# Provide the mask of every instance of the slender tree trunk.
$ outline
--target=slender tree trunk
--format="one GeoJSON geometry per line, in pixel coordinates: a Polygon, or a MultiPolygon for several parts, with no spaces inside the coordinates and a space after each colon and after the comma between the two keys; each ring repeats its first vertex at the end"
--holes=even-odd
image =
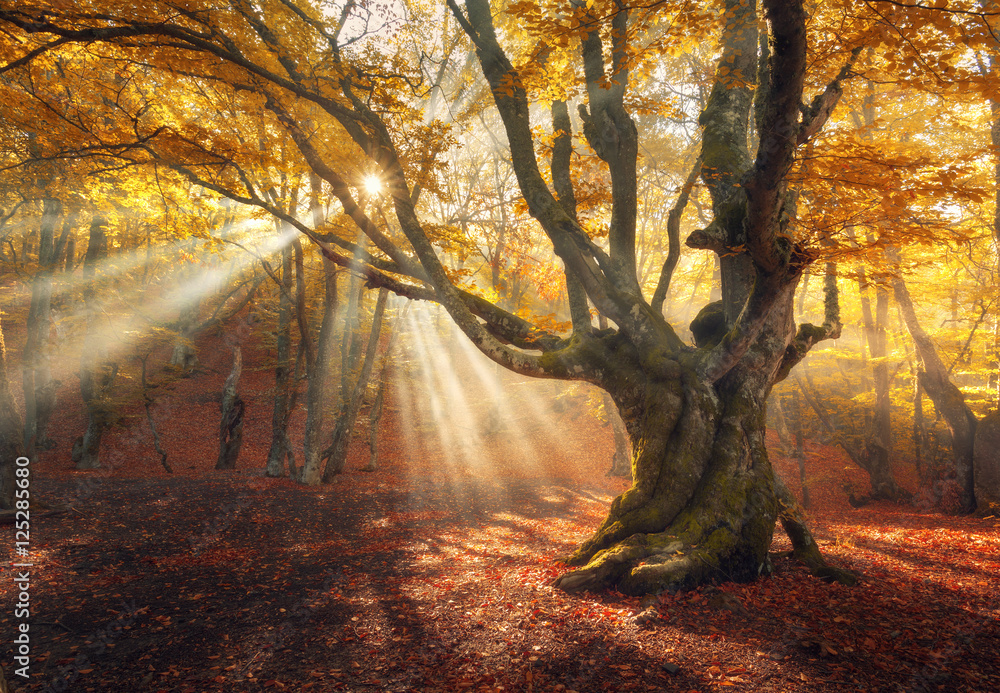
{"type": "Polygon", "coordinates": [[[361,312],[363,305],[365,289],[359,277],[351,276],[348,285],[348,301],[344,319],[343,331],[340,344],[341,348],[341,363],[339,409],[343,409],[347,404],[347,399],[352,391],[352,386],[360,360],[362,339],[361,328],[361,312]]]}
{"type": "Polygon", "coordinates": [[[295,308],[296,321],[299,328],[299,339],[305,364],[305,370],[308,375],[315,360],[312,336],[309,328],[305,294],[306,282],[303,249],[300,240],[296,239],[291,243],[294,250],[296,303],[295,308]]]}
{"type": "Polygon", "coordinates": [[[914,414],[913,418],[912,439],[914,450],[914,459],[918,477],[918,482],[921,487],[928,486],[932,481],[929,476],[928,465],[925,465],[924,452],[926,437],[926,433],[923,410],[923,394],[918,375],[914,369],[913,376],[913,408],[914,414]]]}
{"type": "Polygon", "coordinates": [[[909,500],[910,494],[898,486],[893,476],[890,463],[892,446],[891,399],[889,389],[889,373],[887,361],[887,344],[886,323],[888,319],[889,292],[882,286],[877,286],[875,319],[869,344],[872,349],[871,356],[874,362],[873,377],[876,398],[871,421],[866,432],[863,455],[866,459],[873,491],[873,498],[897,501],[909,500]]]}
{"type": "Polygon", "coordinates": [[[865,269],[859,266],[858,271],[859,291],[868,352],[873,362],[872,370],[875,393],[875,404],[871,412],[871,417],[865,425],[864,440],[858,462],[869,475],[873,498],[897,502],[909,499],[911,495],[897,484],[891,471],[890,456],[892,447],[891,404],[889,389],[889,375],[887,362],[886,326],[888,319],[889,298],[887,289],[880,283],[875,286],[876,301],[874,317],[868,293],[869,283],[865,269]]]}
{"type": "Polygon", "coordinates": [[[376,394],[370,410],[369,419],[368,445],[369,449],[369,461],[361,470],[368,472],[376,471],[379,465],[378,434],[384,406],[384,396],[387,385],[387,369],[383,368],[379,378],[379,382],[376,394]]]}
{"type": "Polygon", "coordinates": [[[241,346],[233,346],[233,363],[231,372],[228,377],[224,386],[221,407],[221,418],[219,430],[220,450],[215,469],[220,470],[228,470],[235,469],[242,443],[242,435],[244,419],[245,404],[238,394],[238,386],[242,368],[241,346]]]}
{"type": "Polygon", "coordinates": [[[147,362],[149,355],[148,353],[144,356],[138,357],[141,365],[141,385],[145,411],[153,438],[154,449],[160,456],[161,464],[168,473],[174,473],[168,462],[168,454],[162,446],[162,442],[153,417],[152,411],[152,407],[154,400],[149,394],[149,388],[147,378],[147,362]]]}
{"type": "Polygon", "coordinates": [[[374,364],[382,325],[385,306],[388,292],[383,288],[379,292],[372,321],[370,334],[362,365],[355,382],[338,418],[331,445],[324,453],[327,463],[323,475],[323,482],[331,482],[334,476],[342,472],[346,464],[348,447],[374,364]]]}
{"type": "Polygon", "coordinates": [[[67,240],[64,270],[66,274],[70,274],[75,267],[76,245],[76,237],[71,235],[67,240]]]}
{"type": "MultiPolygon", "coordinates": [[[[994,170],[995,204],[993,224],[993,236],[995,259],[994,272],[995,298],[994,306],[1000,306],[1000,100],[990,100],[992,122],[991,131],[991,138],[994,154],[994,170]]],[[[994,403],[1000,409],[1000,315],[997,315],[994,324],[993,347],[993,369],[994,403]]],[[[995,68],[997,63],[996,59],[991,59],[991,65],[995,68]]]]}
{"type": "Polygon", "coordinates": [[[388,364],[398,338],[401,332],[400,325],[409,308],[410,304],[408,301],[401,312],[397,314],[391,329],[391,334],[385,351],[380,360],[380,364],[377,369],[378,373],[379,386],[373,403],[371,407],[369,418],[369,463],[361,470],[370,472],[377,470],[379,461],[378,448],[378,433],[384,406],[384,397],[388,384],[390,371],[388,364]]]}
{"type": "Polygon", "coordinates": [[[286,243],[282,249],[282,257],[277,336],[277,360],[275,368],[275,391],[272,414],[272,436],[265,474],[271,477],[284,477],[288,440],[287,427],[289,419],[291,372],[291,325],[294,307],[292,300],[292,247],[286,243]]]}
{"type": "Polygon", "coordinates": [[[799,477],[802,490],[802,508],[807,509],[810,507],[809,486],[806,475],[805,466],[804,438],[803,434],[802,417],[802,409],[799,398],[798,392],[793,391],[792,396],[793,423],[795,446],[795,455],[798,463],[799,477]]]}
{"type": "MultiPolygon", "coordinates": [[[[898,272],[892,282],[895,298],[900,308],[923,367],[918,376],[920,384],[946,422],[952,437],[952,451],[951,472],[956,488],[956,497],[954,511],[965,513],[974,511],[976,506],[973,455],[977,419],[968,406],[960,389],[951,382],[948,371],[938,354],[935,345],[919,323],[908,288],[898,272]]],[[[887,259],[898,267],[900,260],[898,251],[893,248],[886,248],[887,259]]]]}
{"type": "Polygon", "coordinates": [[[74,447],[73,456],[77,469],[96,469],[101,467],[99,455],[101,440],[113,414],[110,396],[119,365],[109,359],[100,324],[101,316],[98,281],[98,264],[107,257],[107,241],[104,229],[107,221],[95,217],[91,222],[87,253],[84,261],[83,274],[85,281],[84,296],[87,318],[87,336],[81,362],[80,378],[81,394],[87,410],[88,422],[87,429],[74,447]]]}
{"type": "Polygon", "coordinates": [[[9,383],[7,356],[3,334],[2,323],[0,323],[0,509],[14,509],[15,493],[15,474],[16,460],[25,454],[23,442],[23,423],[9,383]]]}
{"type": "Polygon", "coordinates": [[[780,448],[783,455],[787,456],[793,448],[792,438],[788,424],[788,418],[785,412],[785,405],[780,397],[773,396],[768,400],[769,425],[769,429],[774,431],[778,438],[780,448]]]}
{"type": "Polygon", "coordinates": [[[47,424],[55,408],[57,383],[52,380],[49,350],[49,336],[51,329],[51,304],[54,243],[54,227],[62,212],[62,205],[57,199],[47,198],[43,202],[43,212],[39,230],[38,269],[32,282],[32,292],[27,324],[27,333],[23,356],[22,368],[25,411],[24,445],[30,456],[37,447],[48,447],[50,442],[46,435],[47,424]]]}
{"type": "Polygon", "coordinates": [[[54,268],[67,267],[71,267],[71,261],[68,256],[64,260],[63,251],[70,251],[75,252],[75,245],[72,234],[79,215],[78,211],[74,210],[65,215],[63,225],[59,237],[55,241],[52,253],[51,261],[54,268]]]}
{"type": "Polygon", "coordinates": [[[315,362],[310,370],[307,388],[307,416],[304,440],[304,458],[300,481],[307,485],[320,485],[322,476],[322,433],[324,417],[324,408],[327,404],[327,382],[332,365],[335,343],[335,328],[337,300],[336,266],[324,255],[323,264],[325,283],[325,297],[315,362]]]}
{"type": "MultiPolygon", "coordinates": [[[[186,301],[180,310],[178,320],[178,335],[169,361],[170,365],[179,369],[184,373],[191,373],[198,365],[198,357],[193,341],[195,328],[197,324],[200,310],[202,296],[200,292],[186,301]]],[[[188,275],[193,276],[195,271],[189,268],[188,275]]]]}

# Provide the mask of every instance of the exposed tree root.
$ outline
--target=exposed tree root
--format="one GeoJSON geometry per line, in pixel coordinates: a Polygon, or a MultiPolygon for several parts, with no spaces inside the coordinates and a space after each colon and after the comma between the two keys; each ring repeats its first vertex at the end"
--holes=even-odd
{"type": "Polygon", "coordinates": [[[792,557],[806,566],[814,576],[830,582],[837,582],[844,585],[853,586],[858,583],[858,576],[853,572],[832,566],[826,562],[808,528],[801,509],[789,490],[781,480],[776,478],[776,485],[781,509],[779,515],[781,522],[793,545],[792,557]]]}

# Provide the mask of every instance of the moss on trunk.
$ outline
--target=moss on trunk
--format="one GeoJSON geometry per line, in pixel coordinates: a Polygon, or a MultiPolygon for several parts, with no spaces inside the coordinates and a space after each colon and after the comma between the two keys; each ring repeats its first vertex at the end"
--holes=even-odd
{"type": "Polygon", "coordinates": [[[779,515],[800,531],[792,537],[798,552],[812,570],[850,583],[853,578],[826,565],[799,516],[789,511],[789,497],[779,501],[780,482],[776,481],[764,444],[766,407],[764,402],[771,385],[767,370],[755,375],[740,370],[715,387],[699,379],[695,370],[676,360],[668,371],[679,371],[680,377],[658,380],[650,377],[644,386],[611,390],[632,438],[634,483],[614,501],[606,520],[565,562],[577,568],[557,579],[556,586],[569,592],[613,587],[633,595],[689,587],[708,581],[749,581],[770,570],[768,552],[779,515]]]}

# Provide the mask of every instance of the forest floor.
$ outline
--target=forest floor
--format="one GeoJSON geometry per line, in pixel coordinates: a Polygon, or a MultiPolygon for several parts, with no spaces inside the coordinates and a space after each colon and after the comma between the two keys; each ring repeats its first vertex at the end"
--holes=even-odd
{"type": "MultiPolygon", "coordinates": [[[[643,601],[613,593],[567,595],[551,588],[564,556],[599,523],[623,482],[603,476],[611,455],[611,432],[580,408],[586,392],[553,400],[542,385],[505,382],[514,397],[502,414],[469,433],[448,396],[395,380],[380,431],[380,470],[363,474],[368,448],[355,443],[347,472],[333,485],[314,489],[262,476],[270,434],[269,371],[254,369],[251,353],[243,381],[249,419],[239,470],[216,473],[218,397],[229,363],[221,357],[193,377],[159,384],[155,411],[175,473],[161,469],[139,406],[106,439],[103,471],[72,471],[67,450],[84,423],[71,404],[62,408],[52,427],[58,447],[39,456],[31,490],[51,504],[70,504],[70,511],[31,518],[31,662],[28,682],[12,676],[12,636],[0,642],[0,661],[15,690],[184,693],[280,691],[764,691],[1000,691],[1000,520],[953,517],[883,504],[851,509],[840,487],[863,479],[832,447],[808,447],[813,529],[829,560],[864,575],[857,588],[825,584],[788,559],[776,560],[774,574],[751,584],[730,584],[643,601]],[[652,603],[660,617],[640,626],[634,617],[652,603]]],[[[775,466],[796,487],[796,464],[774,452],[775,466]]],[[[10,605],[0,613],[0,631],[13,634],[16,622],[10,605]]],[[[13,582],[1,582],[6,605],[13,604],[13,582]]],[[[789,548],[779,529],[774,551],[789,548]]]]}

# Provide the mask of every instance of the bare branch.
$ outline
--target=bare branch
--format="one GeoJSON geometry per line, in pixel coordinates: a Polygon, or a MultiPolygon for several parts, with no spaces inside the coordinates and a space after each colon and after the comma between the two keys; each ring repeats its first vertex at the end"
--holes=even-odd
{"type": "Polygon", "coordinates": [[[703,157],[699,156],[695,162],[687,178],[681,188],[677,200],[668,215],[667,227],[668,241],[668,255],[661,271],[657,286],[654,292],[651,305],[655,311],[662,313],[663,307],[670,286],[672,275],[680,258],[680,221],[694,186],[701,171],[703,157]]]}

